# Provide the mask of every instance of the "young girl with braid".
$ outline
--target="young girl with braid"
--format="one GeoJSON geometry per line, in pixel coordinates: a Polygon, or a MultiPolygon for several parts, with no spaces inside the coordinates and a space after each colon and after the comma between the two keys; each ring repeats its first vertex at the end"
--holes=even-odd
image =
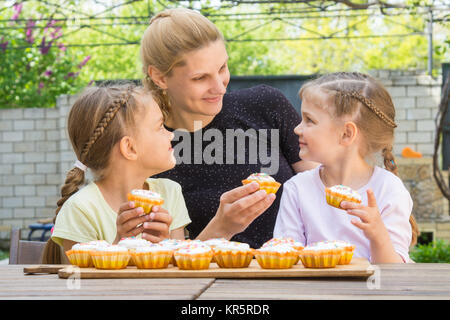
{"type": "Polygon", "coordinates": [[[61,263],[66,255],[61,255],[60,247],[65,251],[69,250],[75,243],[102,240],[115,244],[122,238],[138,236],[155,243],[169,237],[184,239],[184,226],[190,222],[180,185],[170,179],[153,179],[148,177],[175,167],[175,160],[171,143],[174,134],[166,130],[163,124],[164,119],[159,107],[149,92],[131,85],[123,85],[114,87],[95,87],[87,88],[74,104],[68,116],[68,132],[77,160],[73,168],[68,172],[66,180],[61,190],[62,197],[57,203],[54,232],[45,249],[43,259],[43,263],[61,263]],[[166,202],[160,207],[154,206],[150,214],[143,215],[143,208],[134,207],[134,203],[127,201],[127,194],[133,189],[148,189],[160,193],[166,202]],[[92,171],[94,181],[81,188],[85,181],[85,172],[87,167],[92,171]]]}
{"type": "Polygon", "coordinates": [[[321,163],[316,169],[300,173],[284,183],[284,189],[274,231],[274,237],[291,237],[307,245],[324,240],[343,240],[356,245],[354,256],[367,258],[373,263],[394,263],[411,262],[408,252],[410,245],[415,243],[417,236],[417,226],[411,213],[413,204],[409,193],[397,175],[397,169],[392,151],[395,123],[395,110],[390,95],[382,85],[370,76],[358,73],[334,73],[323,76],[304,85],[300,90],[302,122],[293,130],[299,137],[300,158],[321,163]],[[343,184],[359,192],[362,198],[362,203],[342,202],[339,209],[328,205],[326,201],[325,188],[343,184]],[[385,169],[373,164],[377,153],[382,153],[385,169]]]}

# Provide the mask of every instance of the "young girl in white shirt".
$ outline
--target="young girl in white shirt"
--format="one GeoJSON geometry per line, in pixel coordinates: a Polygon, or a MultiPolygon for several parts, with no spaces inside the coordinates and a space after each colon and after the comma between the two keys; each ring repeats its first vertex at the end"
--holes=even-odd
{"type": "Polygon", "coordinates": [[[408,252],[411,244],[416,243],[417,233],[417,226],[412,215],[412,200],[401,179],[397,177],[397,168],[392,151],[395,123],[395,110],[390,95],[380,83],[370,76],[358,73],[341,72],[323,76],[304,85],[300,90],[302,122],[294,129],[299,138],[300,156],[303,160],[309,160],[322,163],[315,169],[297,174],[285,183],[278,215],[274,231],[274,237],[287,236],[307,244],[324,240],[344,240],[356,245],[354,256],[367,258],[373,263],[411,262],[408,252]],[[335,185],[345,185],[359,192],[362,197],[362,204],[342,201],[340,209],[327,205],[324,189],[335,185]],[[382,153],[385,169],[373,165],[376,153],[382,153]]]}

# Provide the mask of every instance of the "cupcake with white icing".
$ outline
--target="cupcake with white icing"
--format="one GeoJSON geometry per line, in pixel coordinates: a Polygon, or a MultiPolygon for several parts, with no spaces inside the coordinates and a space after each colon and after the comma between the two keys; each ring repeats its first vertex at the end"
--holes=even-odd
{"type": "Polygon", "coordinates": [[[91,251],[96,249],[97,248],[96,244],[92,243],[78,243],[74,245],[73,245],[71,249],[65,252],[71,264],[80,267],[92,267],[93,265],[91,255],[91,251]]]}
{"type": "Polygon", "coordinates": [[[314,245],[330,244],[337,248],[342,248],[343,250],[340,258],[338,262],[339,265],[343,265],[350,264],[351,261],[353,256],[354,251],[356,247],[356,246],[350,243],[340,240],[330,240],[328,241],[324,241],[315,243],[314,245]]]}
{"type": "Polygon", "coordinates": [[[228,241],[228,242],[215,245],[214,249],[213,247],[215,261],[219,267],[224,268],[244,268],[248,267],[254,256],[254,251],[248,244],[244,243],[236,242],[232,241],[228,241]]]}
{"type": "Polygon", "coordinates": [[[255,257],[257,261],[261,268],[268,269],[284,269],[291,268],[298,260],[299,251],[298,251],[291,246],[286,244],[280,244],[276,245],[269,245],[255,250],[255,257]]]}
{"type": "Polygon", "coordinates": [[[332,206],[341,209],[340,205],[342,201],[354,202],[360,204],[362,201],[361,195],[357,192],[349,187],[341,185],[336,185],[329,188],[325,188],[326,198],[327,203],[332,206]]]}
{"type": "Polygon", "coordinates": [[[175,250],[174,255],[175,260],[177,265],[179,269],[188,270],[193,270],[208,269],[213,256],[213,250],[208,246],[204,244],[197,243],[187,245],[175,250]]]}
{"type": "Polygon", "coordinates": [[[122,238],[118,243],[119,246],[122,246],[127,248],[131,256],[131,258],[128,265],[130,266],[134,266],[135,264],[132,252],[136,250],[137,248],[151,245],[153,244],[149,241],[141,238],[132,237],[128,237],[126,238],[122,238]]]}
{"type": "Polygon", "coordinates": [[[332,268],[336,266],[340,260],[341,256],[343,252],[343,248],[338,247],[332,243],[324,241],[325,242],[319,242],[305,247],[300,253],[300,259],[306,268],[332,268]]]}
{"type": "Polygon", "coordinates": [[[112,245],[108,246],[102,247],[99,246],[94,250],[91,251],[91,255],[94,267],[100,269],[122,269],[127,267],[129,261],[131,256],[129,253],[127,248],[122,246],[116,245],[112,245]]]}
{"type": "MultiPolygon", "coordinates": [[[[288,245],[292,247],[296,250],[298,251],[303,250],[304,246],[304,244],[298,241],[296,241],[292,238],[288,237],[276,237],[269,240],[262,245],[262,247],[272,246],[281,244],[288,245]]],[[[295,263],[296,265],[299,261],[299,257],[298,257],[295,263]]]]}
{"type": "Polygon", "coordinates": [[[167,268],[173,256],[174,250],[170,247],[159,244],[152,244],[148,245],[135,248],[131,253],[134,262],[138,269],[156,269],[167,268]]]}
{"type": "Polygon", "coordinates": [[[248,183],[256,182],[259,184],[260,188],[264,190],[268,193],[276,193],[281,185],[279,182],[275,181],[275,179],[266,173],[253,173],[246,179],[242,180],[243,185],[250,184],[248,183]]]}
{"type": "Polygon", "coordinates": [[[133,189],[128,195],[128,201],[132,201],[135,203],[135,207],[143,207],[145,215],[151,212],[153,205],[163,205],[164,201],[160,194],[156,192],[148,190],[138,189],[133,189]]]}

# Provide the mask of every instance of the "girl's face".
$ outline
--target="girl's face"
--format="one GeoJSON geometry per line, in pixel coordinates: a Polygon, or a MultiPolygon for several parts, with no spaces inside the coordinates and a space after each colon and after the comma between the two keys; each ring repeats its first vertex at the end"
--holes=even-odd
{"type": "Polygon", "coordinates": [[[298,135],[300,148],[299,156],[304,160],[315,161],[324,164],[330,163],[339,153],[339,128],[336,122],[327,111],[325,106],[321,107],[320,104],[325,102],[326,100],[322,93],[317,92],[303,96],[301,108],[302,121],[294,130],[295,134],[298,135]]]}
{"type": "Polygon", "coordinates": [[[227,64],[228,56],[223,41],[218,40],[203,48],[188,53],[183,56],[184,64],[173,68],[171,75],[166,77],[167,90],[173,111],[183,115],[184,114],[204,116],[215,116],[221,111],[223,95],[226,93],[226,89],[230,79],[230,75],[227,64]]]}
{"type": "Polygon", "coordinates": [[[153,173],[151,175],[159,173],[170,169],[174,167],[176,162],[171,144],[171,140],[175,137],[173,133],[165,129],[163,122],[163,116],[159,107],[150,94],[142,94],[138,99],[144,109],[137,115],[136,124],[137,128],[136,133],[136,138],[138,161],[143,169],[153,173]]]}

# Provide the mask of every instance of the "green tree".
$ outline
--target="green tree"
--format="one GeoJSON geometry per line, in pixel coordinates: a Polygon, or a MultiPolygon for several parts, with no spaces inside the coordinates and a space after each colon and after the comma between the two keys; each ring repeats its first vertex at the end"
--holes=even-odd
{"type": "Polygon", "coordinates": [[[2,11],[0,17],[0,27],[2,31],[0,35],[0,107],[5,108],[34,107],[50,107],[54,105],[57,97],[62,94],[76,92],[82,84],[77,77],[90,57],[85,57],[77,61],[69,53],[60,38],[65,24],[55,20],[51,12],[40,6],[31,9],[26,7],[26,3],[17,2],[8,10],[2,11]],[[37,14],[30,13],[35,10],[42,16],[46,16],[45,19],[38,18],[37,14]]]}

